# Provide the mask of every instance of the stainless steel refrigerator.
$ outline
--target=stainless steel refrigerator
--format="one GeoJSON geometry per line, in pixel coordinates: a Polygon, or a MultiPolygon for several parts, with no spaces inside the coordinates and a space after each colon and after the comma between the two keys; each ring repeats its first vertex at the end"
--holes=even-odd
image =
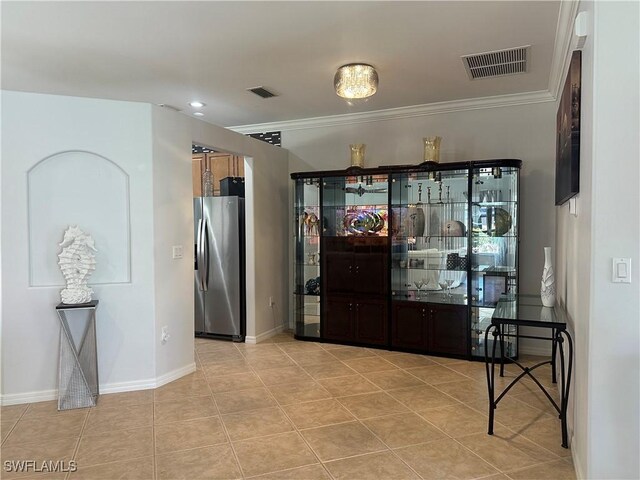
{"type": "Polygon", "coordinates": [[[195,336],[225,338],[235,341],[244,341],[246,319],[245,288],[245,256],[244,199],[236,196],[194,198],[195,270],[195,336]]]}

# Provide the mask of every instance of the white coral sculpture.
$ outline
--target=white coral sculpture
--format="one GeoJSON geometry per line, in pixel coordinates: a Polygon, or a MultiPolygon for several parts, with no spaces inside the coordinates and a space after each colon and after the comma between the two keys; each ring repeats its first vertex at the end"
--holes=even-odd
{"type": "Polygon", "coordinates": [[[62,248],[62,252],[58,255],[60,269],[66,281],[66,287],[61,292],[61,301],[65,304],[78,304],[90,302],[93,291],[87,284],[87,280],[96,267],[95,255],[92,253],[97,251],[95,247],[93,238],[88,234],[84,233],[78,226],[71,226],[65,231],[63,241],[59,244],[62,248]]]}

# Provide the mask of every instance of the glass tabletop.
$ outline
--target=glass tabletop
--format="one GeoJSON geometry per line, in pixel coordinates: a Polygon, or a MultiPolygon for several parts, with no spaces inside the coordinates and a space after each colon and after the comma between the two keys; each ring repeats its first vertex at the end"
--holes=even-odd
{"type": "Polygon", "coordinates": [[[512,324],[528,326],[565,329],[567,322],[567,318],[564,309],[557,305],[554,307],[545,307],[543,306],[539,295],[520,294],[518,295],[507,294],[500,297],[492,318],[492,324],[496,325],[501,324],[512,324]]]}

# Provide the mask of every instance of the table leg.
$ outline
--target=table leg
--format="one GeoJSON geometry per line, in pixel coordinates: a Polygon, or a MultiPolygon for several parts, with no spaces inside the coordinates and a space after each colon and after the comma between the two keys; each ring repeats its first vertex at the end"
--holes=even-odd
{"type": "Polygon", "coordinates": [[[556,361],[557,351],[557,340],[556,336],[558,331],[554,328],[552,331],[552,350],[551,355],[552,363],[551,361],[552,375],[552,383],[557,383],[556,361]]]}
{"type": "Polygon", "coordinates": [[[485,364],[487,380],[489,403],[489,411],[488,434],[493,435],[494,414],[495,406],[494,400],[495,376],[495,355],[498,332],[497,326],[489,325],[485,332],[485,364]],[[489,332],[492,330],[493,341],[491,359],[491,364],[489,364],[489,349],[488,344],[489,332]]]}
{"type": "Polygon", "coordinates": [[[505,325],[501,325],[497,328],[499,329],[500,351],[500,377],[504,377],[505,354],[504,335],[504,331],[505,325]]]}
{"type": "Polygon", "coordinates": [[[572,340],[569,334],[564,330],[557,332],[556,336],[558,352],[560,357],[560,366],[561,370],[560,374],[561,378],[561,408],[560,414],[562,433],[562,447],[568,448],[568,437],[567,418],[568,398],[572,371],[573,355],[573,349],[572,340]],[[563,334],[566,338],[568,349],[568,367],[565,375],[565,362],[563,345],[564,341],[563,334]]]}

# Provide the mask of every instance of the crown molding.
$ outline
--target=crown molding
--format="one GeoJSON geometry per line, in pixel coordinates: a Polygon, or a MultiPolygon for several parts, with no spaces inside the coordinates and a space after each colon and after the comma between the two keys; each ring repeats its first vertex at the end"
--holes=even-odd
{"type": "Polygon", "coordinates": [[[558,97],[563,80],[569,64],[568,57],[569,59],[574,43],[574,24],[579,6],[579,1],[575,0],[562,0],[560,4],[552,62],[551,70],[549,78],[549,88],[548,90],[555,100],[558,97]]]}
{"type": "Polygon", "coordinates": [[[270,131],[286,131],[357,124],[450,113],[462,111],[504,107],[555,101],[555,97],[547,90],[531,92],[451,101],[366,112],[310,118],[286,121],[226,127],[230,130],[243,134],[270,131]]]}

